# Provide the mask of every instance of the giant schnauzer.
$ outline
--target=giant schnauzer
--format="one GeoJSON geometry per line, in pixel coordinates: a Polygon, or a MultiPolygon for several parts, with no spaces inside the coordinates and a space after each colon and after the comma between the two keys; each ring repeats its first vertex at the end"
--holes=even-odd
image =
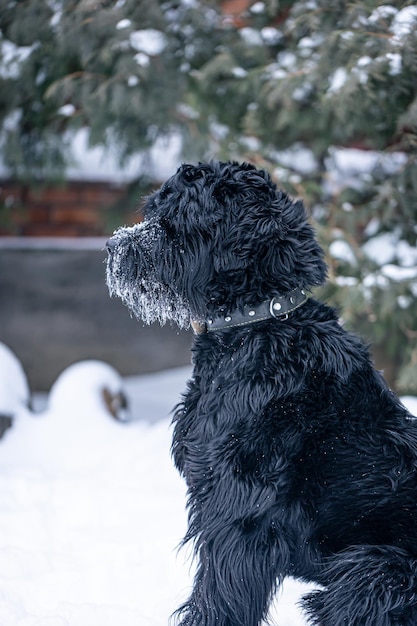
{"type": "Polygon", "coordinates": [[[267,615],[271,598],[285,576],[316,582],[317,588],[301,600],[309,623],[320,626],[417,626],[417,424],[373,366],[366,346],[356,337],[342,328],[333,309],[309,296],[311,288],[325,283],[326,265],[301,201],[294,201],[276,187],[268,173],[249,164],[214,162],[181,166],[168,181],[145,201],[143,223],[118,229],[108,243],[107,281],[111,293],[120,297],[136,316],[148,323],[172,321],[183,327],[194,327],[193,376],[174,416],[173,457],[188,486],[189,527],[184,542],[193,540],[198,563],[191,597],[176,613],[181,626],[257,626],[267,615]]]}

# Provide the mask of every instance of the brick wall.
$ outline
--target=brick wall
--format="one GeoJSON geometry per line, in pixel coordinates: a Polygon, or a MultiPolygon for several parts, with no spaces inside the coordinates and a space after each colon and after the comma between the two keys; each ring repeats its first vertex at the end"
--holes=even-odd
{"type": "Polygon", "coordinates": [[[236,26],[241,27],[246,25],[247,21],[244,16],[244,15],[251,3],[249,0],[224,0],[221,4],[221,8],[224,15],[229,19],[231,19],[236,26]]]}
{"type": "Polygon", "coordinates": [[[72,181],[60,186],[43,186],[36,189],[11,181],[0,181],[0,236],[10,235],[25,236],[100,236],[110,234],[119,223],[130,224],[138,220],[134,212],[114,211],[116,203],[121,203],[127,191],[126,186],[100,182],[80,182],[72,181]]]}

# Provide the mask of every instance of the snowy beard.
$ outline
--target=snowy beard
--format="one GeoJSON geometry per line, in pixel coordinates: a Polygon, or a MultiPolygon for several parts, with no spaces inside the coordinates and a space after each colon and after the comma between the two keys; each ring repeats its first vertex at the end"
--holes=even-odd
{"type": "Polygon", "coordinates": [[[111,296],[118,296],[136,318],[143,320],[147,325],[157,321],[163,326],[167,321],[173,322],[181,328],[187,329],[190,325],[190,309],[187,301],[169,286],[158,280],[154,261],[155,255],[155,245],[163,232],[157,219],[152,219],[131,227],[123,227],[114,232],[112,239],[112,249],[107,259],[106,276],[106,282],[111,296]]]}

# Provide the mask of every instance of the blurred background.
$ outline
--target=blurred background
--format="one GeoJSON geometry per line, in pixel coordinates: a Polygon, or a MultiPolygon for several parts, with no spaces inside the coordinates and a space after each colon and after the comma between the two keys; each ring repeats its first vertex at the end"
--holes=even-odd
{"type": "Polygon", "coordinates": [[[141,199],[174,172],[180,162],[213,158],[247,160],[270,171],[279,186],[304,199],[327,255],[330,282],[315,295],[339,307],[344,324],[373,344],[374,359],[392,387],[401,393],[417,394],[417,7],[415,2],[297,0],[223,0],[1,0],[0,11],[0,337],[21,359],[33,390],[46,390],[68,364],[86,358],[104,359],[126,376],[190,363],[191,335],[168,327],[142,327],[119,301],[109,299],[104,280],[105,239],[119,226],[140,220],[141,199]]]}

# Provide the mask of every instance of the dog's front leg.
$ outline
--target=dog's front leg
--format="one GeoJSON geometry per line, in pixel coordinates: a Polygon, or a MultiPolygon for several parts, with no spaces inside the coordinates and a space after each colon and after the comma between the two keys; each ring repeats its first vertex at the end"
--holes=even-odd
{"type": "Polygon", "coordinates": [[[349,626],[415,626],[417,622],[417,561],[415,556],[396,546],[354,545],[327,559],[325,567],[320,576],[324,589],[310,593],[303,599],[302,604],[313,624],[319,626],[333,626],[345,624],[349,626]]]}
{"type": "Polygon", "coordinates": [[[280,540],[283,535],[273,521],[265,519],[248,518],[221,523],[208,523],[201,533],[197,543],[199,560],[193,591],[190,598],[178,611],[181,626],[258,626],[267,613],[271,597],[288,570],[289,555],[287,545],[280,540]]]}

